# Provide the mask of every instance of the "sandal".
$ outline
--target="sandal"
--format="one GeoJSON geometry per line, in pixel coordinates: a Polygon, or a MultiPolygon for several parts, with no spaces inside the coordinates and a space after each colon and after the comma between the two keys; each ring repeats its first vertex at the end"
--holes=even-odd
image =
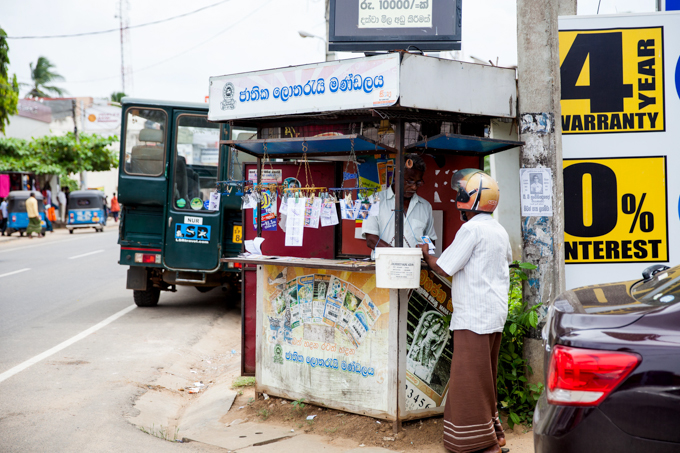
{"type": "Polygon", "coordinates": [[[505,446],[506,444],[505,434],[503,429],[499,418],[497,414],[493,419],[494,423],[494,427],[496,434],[498,442],[498,445],[501,447],[505,446]]]}

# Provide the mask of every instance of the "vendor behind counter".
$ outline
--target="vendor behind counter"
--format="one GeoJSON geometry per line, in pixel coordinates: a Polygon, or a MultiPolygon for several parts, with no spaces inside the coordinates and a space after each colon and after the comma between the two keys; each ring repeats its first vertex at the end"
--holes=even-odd
{"type": "MultiPolygon", "coordinates": [[[[422,244],[421,236],[429,236],[433,243],[437,238],[434,226],[434,220],[430,203],[417,195],[418,188],[424,184],[423,180],[426,170],[426,165],[423,159],[415,154],[407,154],[404,158],[405,163],[404,182],[404,210],[406,214],[404,218],[404,227],[403,246],[412,248],[422,244]]],[[[394,247],[395,241],[395,201],[394,184],[381,194],[378,216],[371,216],[364,220],[362,226],[362,237],[366,239],[367,246],[372,250],[371,255],[374,259],[375,247],[394,247]]]]}

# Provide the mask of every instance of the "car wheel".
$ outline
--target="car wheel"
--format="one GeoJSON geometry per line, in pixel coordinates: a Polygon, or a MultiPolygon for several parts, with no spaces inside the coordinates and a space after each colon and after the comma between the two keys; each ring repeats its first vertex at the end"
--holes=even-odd
{"type": "Polygon", "coordinates": [[[216,287],[198,286],[196,287],[195,287],[198,291],[202,293],[206,293],[210,291],[216,287]]]}
{"type": "Polygon", "coordinates": [[[133,290],[133,297],[135,304],[139,307],[153,307],[157,305],[159,301],[160,293],[160,289],[153,287],[145,291],[137,290],[133,290]]]}

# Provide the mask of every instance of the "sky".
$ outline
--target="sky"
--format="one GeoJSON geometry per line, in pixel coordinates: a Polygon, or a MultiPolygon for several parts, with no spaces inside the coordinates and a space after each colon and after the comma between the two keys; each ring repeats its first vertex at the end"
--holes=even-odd
{"type": "MultiPolygon", "coordinates": [[[[125,93],[139,98],[204,102],[210,76],[246,72],[324,61],[324,41],[313,38],[301,38],[297,31],[303,30],[319,36],[325,36],[324,0],[228,0],[221,4],[181,18],[128,31],[124,56],[128,70],[125,93]]],[[[112,33],[69,38],[29,39],[9,39],[10,74],[16,73],[19,82],[31,83],[29,63],[46,56],[65,79],[54,84],[68,91],[68,96],[107,98],[114,92],[121,91],[121,51],[118,14],[120,0],[23,0],[0,2],[0,24],[9,37],[69,34],[115,29],[112,33]]],[[[463,0],[463,57],[469,61],[470,55],[508,67],[516,64],[516,0],[463,0]]],[[[122,0],[126,8],[125,16],[130,26],[164,19],[214,4],[221,0],[122,0]]],[[[656,0],[578,0],[578,15],[596,14],[599,2],[601,14],[654,11],[656,0]]],[[[358,57],[362,54],[341,53],[340,58],[358,57]]],[[[29,90],[22,87],[22,97],[29,90]]]]}

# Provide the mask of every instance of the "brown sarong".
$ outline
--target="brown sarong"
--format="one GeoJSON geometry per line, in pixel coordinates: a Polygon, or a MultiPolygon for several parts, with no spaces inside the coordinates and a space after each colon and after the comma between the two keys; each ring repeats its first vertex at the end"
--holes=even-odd
{"type": "Polygon", "coordinates": [[[480,335],[468,330],[454,330],[454,349],[451,367],[451,376],[444,417],[444,446],[450,451],[457,453],[465,453],[483,449],[498,443],[494,427],[494,421],[497,417],[496,388],[496,378],[498,359],[502,332],[480,335]]]}

